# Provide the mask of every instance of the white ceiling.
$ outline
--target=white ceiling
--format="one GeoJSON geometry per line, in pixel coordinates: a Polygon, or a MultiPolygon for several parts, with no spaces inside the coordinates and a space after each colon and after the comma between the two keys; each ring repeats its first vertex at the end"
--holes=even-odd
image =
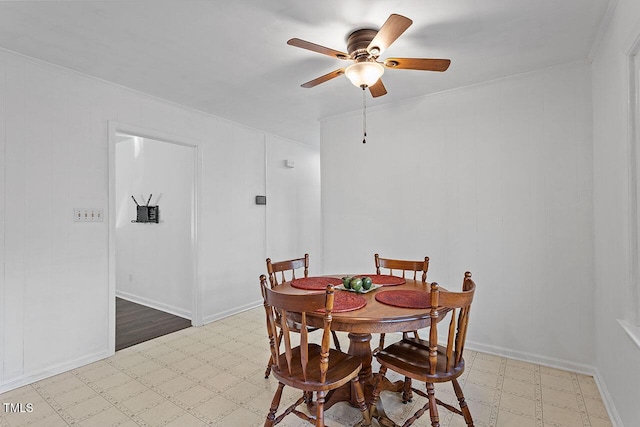
{"type": "Polygon", "coordinates": [[[287,45],[288,38],[296,37],[341,51],[346,51],[345,37],[353,30],[364,27],[379,28],[391,13],[403,14],[415,22],[382,56],[449,58],[453,61],[448,71],[441,73],[407,70],[388,70],[382,78],[389,94],[374,100],[368,95],[368,106],[380,105],[563,63],[587,59],[597,37],[610,0],[360,0],[278,0],[139,0],[135,1],[0,1],[0,47],[56,64],[234,121],[315,146],[319,144],[319,118],[361,109],[362,92],[342,76],[310,89],[301,88],[300,84],[346,65],[343,61],[287,45]]]}

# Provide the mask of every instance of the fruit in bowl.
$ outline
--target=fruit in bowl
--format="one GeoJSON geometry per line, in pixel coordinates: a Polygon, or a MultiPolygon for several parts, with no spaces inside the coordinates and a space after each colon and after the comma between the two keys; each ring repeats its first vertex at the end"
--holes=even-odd
{"type": "Polygon", "coordinates": [[[375,286],[372,282],[371,278],[367,276],[362,277],[354,276],[343,276],[342,279],[342,285],[345,290],[353,291],[359,293],[364,293],[370,290],[375,286]]]}
{"type": "Polygon", "coordinates": [[[361,278],[357,277],[352,277],[349,284],[350,284],[350,288],[357,292],[360,292],[363,286],[363,282],[361,278]]]}

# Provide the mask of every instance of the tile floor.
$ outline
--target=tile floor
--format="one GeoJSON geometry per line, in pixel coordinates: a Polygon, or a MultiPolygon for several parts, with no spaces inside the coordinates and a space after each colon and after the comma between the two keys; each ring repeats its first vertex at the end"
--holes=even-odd
{"type": "MultiPolygon", "coordinates": [[[[27,413],[7,413],[0,406],[0,426],[145,426],[210,426],[241,427],[262,426],[276,386],[276,380],[263,378],[268,352],[263,309],[260,307],[199,328],[190,328],[125,349],[106,359],[0,395],[0,402],[31,403],[34,411],[27,413]]],[[[465,356],[466,370],[461,380],[476,426],[523,427],[573,426],[578,427],[603,427],[611,425],[593,378],[586,376],[476,352],[468,351],[465,356]]],[[[382,396],[388,414],[398,422],[410,417],[425,401],[417,395],[412,403],[403,406],[398,395],[385,392],[382,396]]],[[[327,423],[333,427],[354,425],[359,419],[359,411],[343,403],[331,407],[326,413],[327,423]]],[[[441,408],[441,427],[461,427],[465,425],[462,418],[441,408]]],[[[436,388],[436,394],[442,401],[454,399],[450,384],[436,388]]],[[[280,425],[289,427],[310,425],[290,414],[280,425]]],[[[281,408],[299,396],[286,387],[281,408]]],[[[429,418],[426,414],[413,425],[429,426],[429,418]]],[[[347,334],[339,334],[344,348],[348,348],[347,334]]],[[[387,342],[394,337],[388,335],[387,342]]]]}

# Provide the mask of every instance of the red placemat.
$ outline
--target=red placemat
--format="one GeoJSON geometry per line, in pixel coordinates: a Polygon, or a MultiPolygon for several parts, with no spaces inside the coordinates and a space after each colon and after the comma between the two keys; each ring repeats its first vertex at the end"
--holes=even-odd
{"type": "Polygon", "coordinates": [[[290,282],[291,286],[297,288],[307,290],[326,290],[327,285],[331,284],[335,286],[342,284],[342,280],[340,278],[324,277],[309,277],[305,278],[295,279],[290,282]]]}
{"type": "Polygon", "coordinates": [[[356,277],[370,277],[373,283],[378,285],[385,286],[393,286],[405,284],[406,282],[405,278],[389,275],[359,275],[356,277]]]}
{"type": "Polygon", "coordinates": [[[390,290],[388,291],[384,291],[378,292],[375,296],[376,300],[384,304],[405,308],[430,308],[430,293],[428,292],[413,290],[390,290]]]}
{"type": "MultiPolygon", "coordinates": [[[[357,310],[363,307],[367,304],[366,300],[361,296],[353,293],[343,292],[336,292],[334,295],[334,302],[333,313],[347,312],[357,310]]],[[[317,311],[323,312],[326,310],[320,309],[317,311]]]]}

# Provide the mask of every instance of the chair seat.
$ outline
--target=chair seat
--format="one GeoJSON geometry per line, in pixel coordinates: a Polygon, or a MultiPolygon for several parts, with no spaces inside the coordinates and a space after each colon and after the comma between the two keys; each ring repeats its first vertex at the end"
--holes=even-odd
{"type": "MultiPolygon", "coordinates": [[[[325,382],[320,382],[320,372],[316,369],[311,369],[307,371],[307,381],[303,379],[302,371],[300,364],[296,364],[294,369],[290,374],[287,368],[286,354],[279,355],[279,363],[282,369],[279,369],[277,365],[272,365],[272,373],[278,381],[284,383],[285,385],[310,391],[323,391],[335,389],[347,383],[356,376],[361,368],[361,363],[357,358],[333,349],[329,349],[329,364],[325,382]]],[[[309,344],[309,359],[308,366],[319,366],[321,351],[321,347],[316,344],[309,344]]],[[[292,358],[298,360],[301,358],[300,346],[292,349],[292,358]]]]}
{"type": "MultiPolygon", "coordinates": [[[[287,319],[287,324],[290,330],[290,331],[298,333],[301,331],[301,324],[298,322],[294,321],[290,319],[287,319]]],[[[308,332],[313,332],[319,329],[319,328],[307,325],[306,328],[308,332]]],[[[281,328],[281,327],[280,323],[279,323],[275,325],[279,328],[281,328]]],[[[278,317],[275,321],[280,322],[280,320],[278,317]]]]}
{"type": "Polygon", "coordinates": [[[429,360],[429,342],[424,340],[412,338],[406,338],[387,347],[377,353],[376,358],[383,365],[401,374],[423,382],[433,383],[450,381],[460,376],[464,371],[464,361],[463,357],[457,365],[453,365],[447,373],[446,368],[446,347],[442,346],[438,346],[436,371],[434,375],[429,374],[430,369],[429,360]]]}

